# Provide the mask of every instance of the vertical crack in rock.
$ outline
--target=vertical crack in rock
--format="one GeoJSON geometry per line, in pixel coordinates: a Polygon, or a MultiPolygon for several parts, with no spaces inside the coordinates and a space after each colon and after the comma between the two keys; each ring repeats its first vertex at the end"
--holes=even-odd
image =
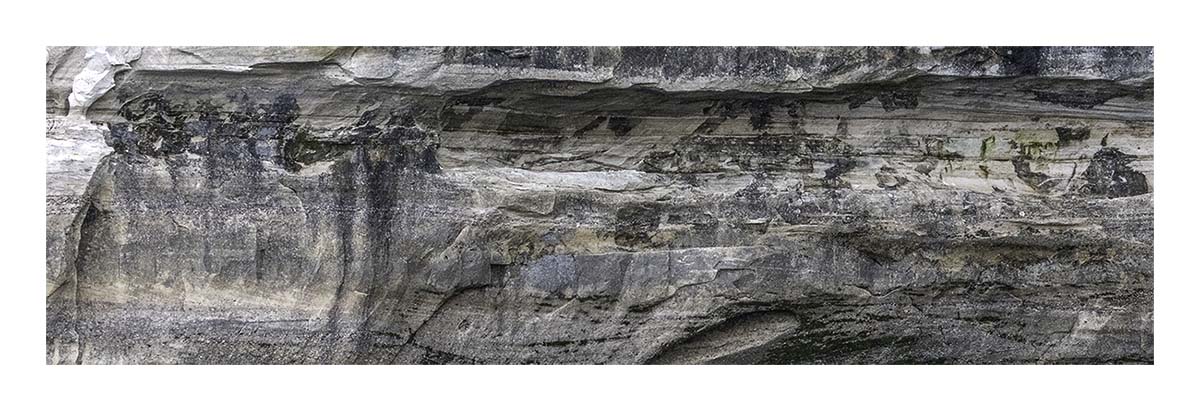
{"type": "Polygon", "coordinates": [[[89,269],[88,258],[94,247],[103,247],[102,240],[96,231],[100,229],[102,212],[97,206],[99,191],[109,173],[111,154],[100,159],[99,163],[85,188],[82,196],[83,202],[71,223],[67,228],[64,238],[68,245],[65,249],[63,257],[67,262],[63,267],[68,272],[61,276],[63,283],[47,296],[48,302],[47,309],[48,317],[67,323],[48,326],[48,333],[54,333],[56,329],[69,328],[76,350],[73,360],[74,364],[83,364],[86,350],[86,339],[83,325],[85,312],[82,285],[84,274],[89,269]],[[70,303],[62,303],[57,291],[69,283],[70,303]],[[64,319],[62,314],[64,310],[70,311],[70,319],[64,319]],[[68,308],[58,304],[69,304],[68,308]]]}

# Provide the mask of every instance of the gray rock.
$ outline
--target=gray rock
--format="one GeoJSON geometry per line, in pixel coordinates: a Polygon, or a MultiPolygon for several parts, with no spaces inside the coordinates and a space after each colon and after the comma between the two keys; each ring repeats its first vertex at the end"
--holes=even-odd
{"type": "Polygon", "coordinates": [[[1132,47],[966,48],[409,47],[101,48],[54,47],[47,58],[47,363],[154,363],[1152,363],[1153,357],[1153,49],[1132,47]]]}

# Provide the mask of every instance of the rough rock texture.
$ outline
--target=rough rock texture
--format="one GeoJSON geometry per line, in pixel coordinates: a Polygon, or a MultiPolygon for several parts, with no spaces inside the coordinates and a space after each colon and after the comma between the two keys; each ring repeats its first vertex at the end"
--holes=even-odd
{"type": "Polygon", "coordinates": [[[47,363],[1153,363],[1153,50],[1149,48],[606,48],[600,47],[304,48],[53,48],[47,61],[47,363]]]}

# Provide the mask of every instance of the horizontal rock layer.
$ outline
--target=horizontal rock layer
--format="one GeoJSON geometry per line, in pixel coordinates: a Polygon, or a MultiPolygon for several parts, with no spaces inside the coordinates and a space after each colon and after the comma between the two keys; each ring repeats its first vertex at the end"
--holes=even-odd
{"type": "Polygon", "coordinates": [[[397,48],[49,48],[47,52],[47,363],[1145,363],[1153,361],[1153,50],[1148,48],[605,48],[601,47],[397,48]]]}

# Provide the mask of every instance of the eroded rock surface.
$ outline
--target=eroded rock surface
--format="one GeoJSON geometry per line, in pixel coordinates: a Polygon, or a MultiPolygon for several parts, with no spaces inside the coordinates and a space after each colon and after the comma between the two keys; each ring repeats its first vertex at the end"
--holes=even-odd
{"type": "Polygon", "coordinates": [[[52,363],[1142,363],[1153,362],[1153,50],[1149,48],[717,48],[465,47],[439,48],[49,48],[47,52],[47,362],[52,363]]]}

